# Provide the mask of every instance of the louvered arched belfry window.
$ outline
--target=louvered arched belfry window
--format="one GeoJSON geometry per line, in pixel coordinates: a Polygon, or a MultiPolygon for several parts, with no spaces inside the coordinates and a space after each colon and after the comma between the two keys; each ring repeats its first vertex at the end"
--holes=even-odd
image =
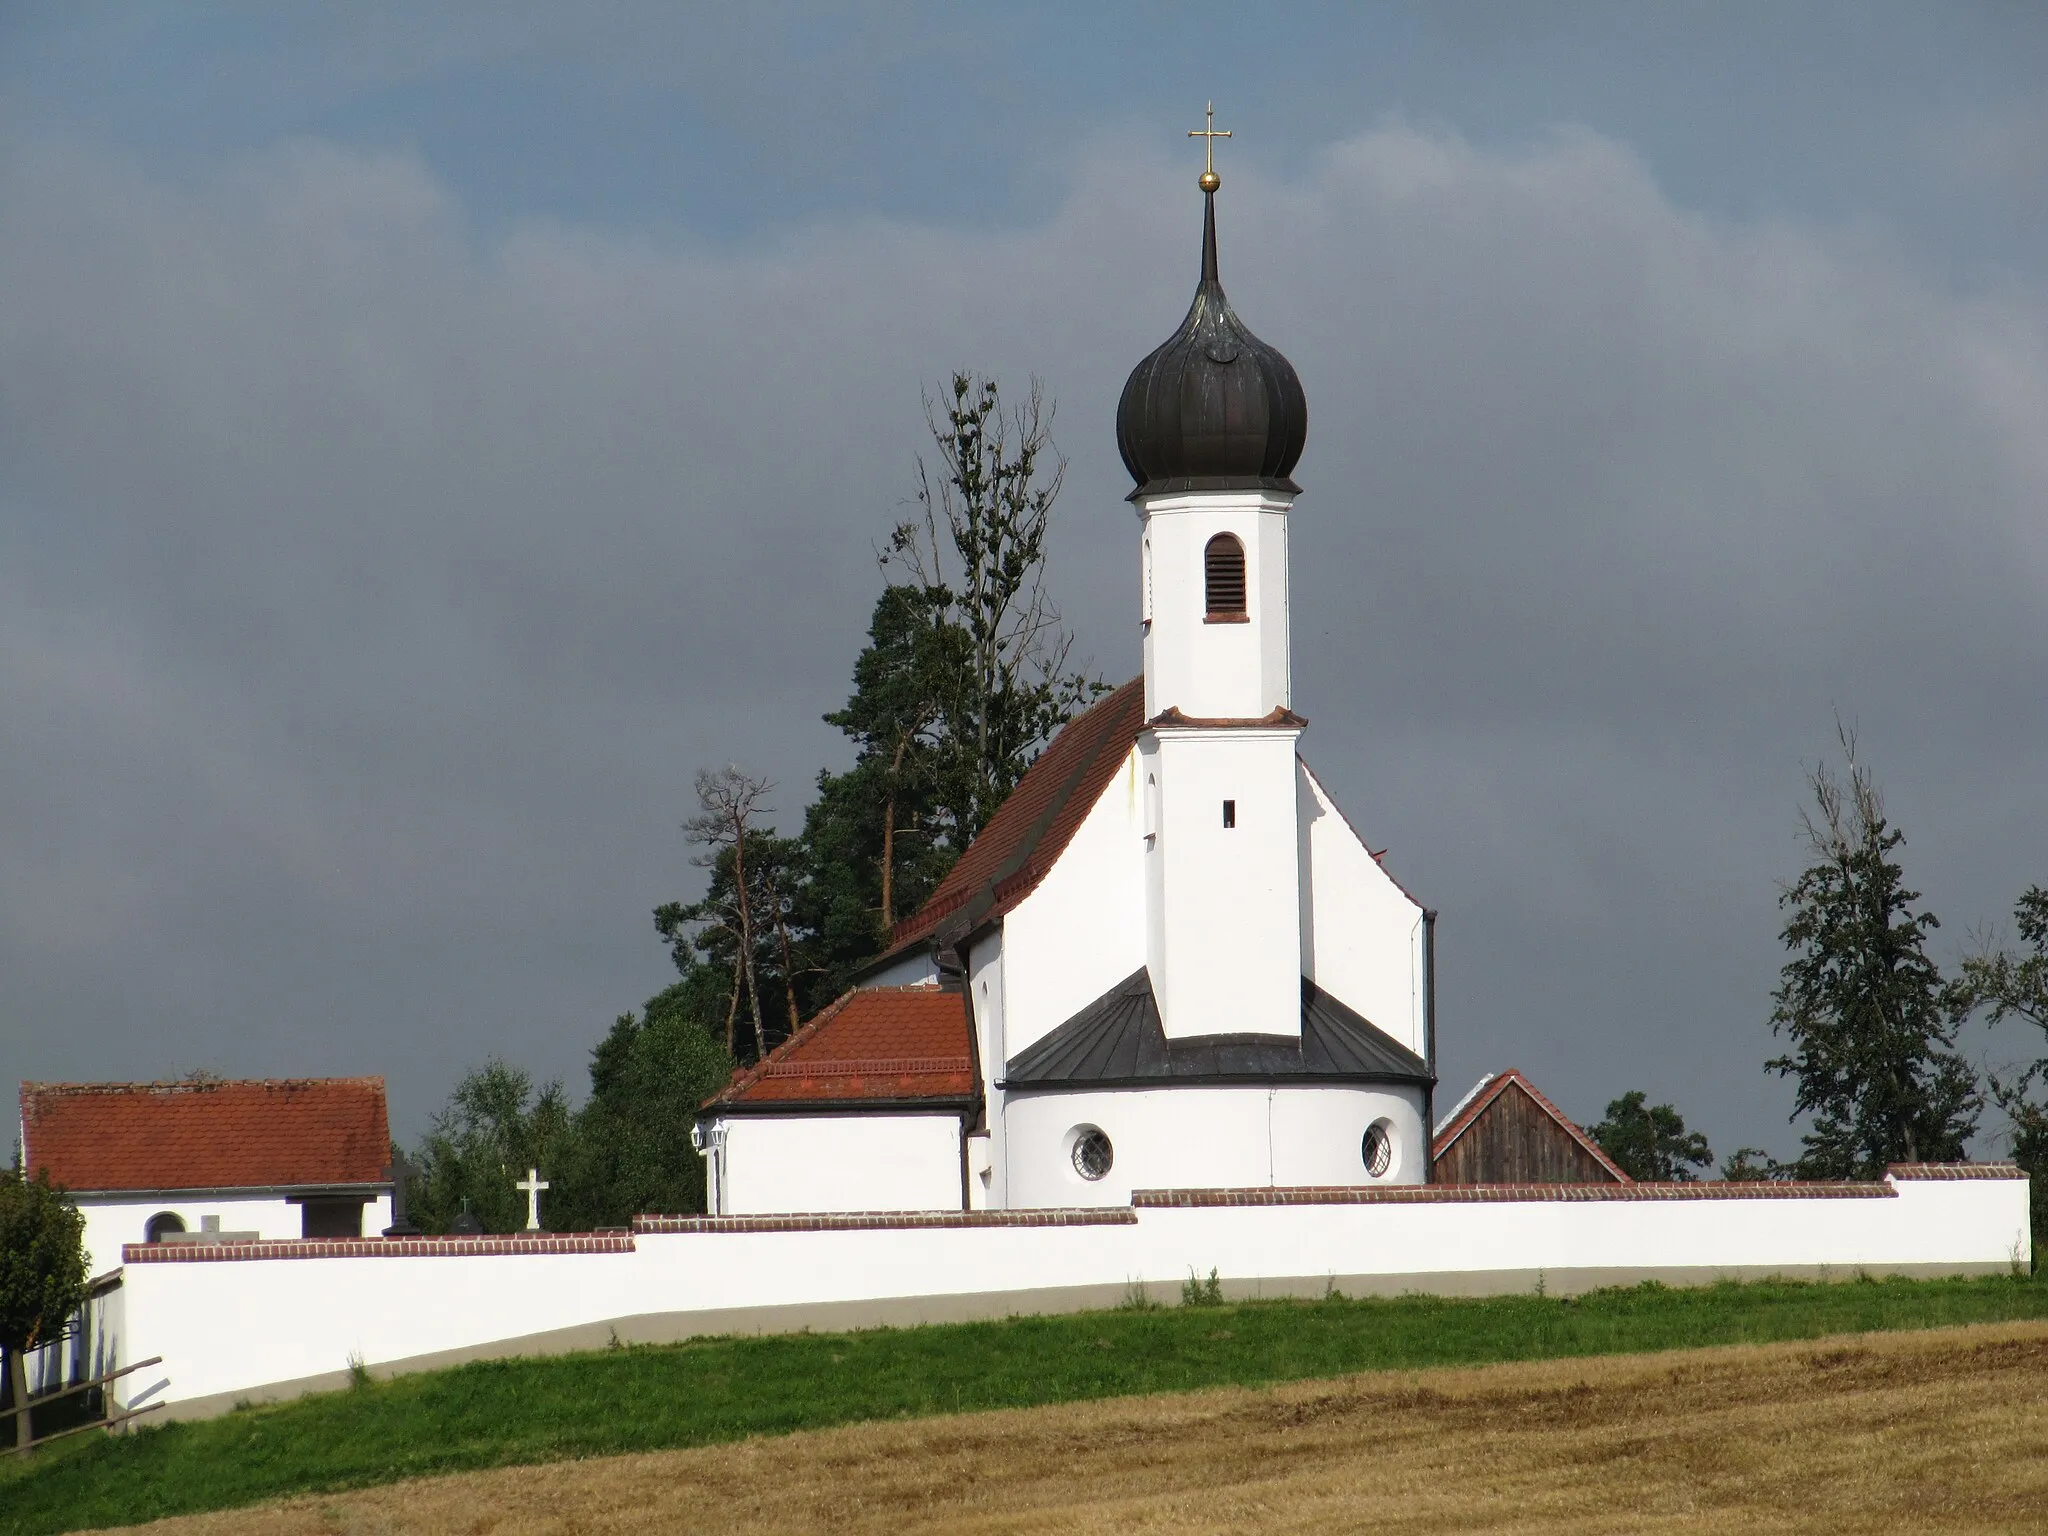
{"type": "Polygon", "coordinates": [[[1236,536],[1226,533],[1210,538],[1205,551],[1206,614],[1210,617],[1231,618],[1246,615],[1246,570],[1243,546],[1236,536]]]}

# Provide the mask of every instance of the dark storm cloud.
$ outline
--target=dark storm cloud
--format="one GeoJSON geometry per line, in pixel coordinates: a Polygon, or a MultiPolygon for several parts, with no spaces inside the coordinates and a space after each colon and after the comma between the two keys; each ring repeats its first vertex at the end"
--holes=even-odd
{"type": "MultiPolygon", "coordinates": [[[[30,1076],[385,1071],[408,1126],[489,1050],[568,1076],[611,1016],[663,982],[647,908],[692,886],[677,826],[695,766],[736,758],[777,776],[787,814],[838,746],[817,715],[838,701],[876,579],[870,554],[911,484],[921,385],[957,362],[1048,381],[1072,463],[1056,578],[1083,647],[1112,679],[1135,670],[1130,523],[1108,421],[1125,370],[1176,322],[1192,285],[1197,207],[1184,170],[1104,144],[1042,227],[990,232],[853,220],[737,252],[538,223],[488,237],[417,160],[306,145],[175,186],[82,152],[16,151],[0,177],[0,744],[0,1074],[30,1076]]],[[[1788,1142],[1781,1093],[1761,1076],[1778,879],[1792,873],[1800,764],[1827,746],[1835,708],[1858,719],[1912,838],[1910,870],[1954,925],[1993,918],[2048,862],[2035,796],[2044,762],[2048,357],[2040,294],[1958,299],[1870,245],[1791,225],[1739,225],[1676,208],[1625,149],[1587,132],[1501,152],[1394,126],[1333,147],[1298,185],[1238,172],[1223,195],[1224,279],[1247,322],[1296,360],[1312,403],[1294,567],[1298,689],[1318,770],[1406,883],[1443,912],[1444,1089],[1513,1063],[1586,1115],[1628,1085],[1672,1097],[1719,1140],[1788,1142]]]]}

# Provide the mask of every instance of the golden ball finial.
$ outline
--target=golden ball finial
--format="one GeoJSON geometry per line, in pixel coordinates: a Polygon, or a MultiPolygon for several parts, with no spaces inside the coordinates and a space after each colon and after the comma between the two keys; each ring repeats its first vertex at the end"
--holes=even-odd
{"type": "Polygon", "coordinates": [[[1198,186],[1206,193],[1214,193],[1220,186],[1220,177],[1212,170],[1206,170],[1198,179],[1198,186]]]}

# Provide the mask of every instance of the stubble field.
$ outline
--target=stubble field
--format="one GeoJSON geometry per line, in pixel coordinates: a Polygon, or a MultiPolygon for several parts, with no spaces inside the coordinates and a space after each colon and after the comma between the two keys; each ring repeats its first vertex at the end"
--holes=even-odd
{"type": "Polygon", "coordinates": [[[1417,1531],[1639,1532],[1652,1531],[1999,1532],[2048,1529],[2048,1323],[2011,1323],[1850,1339],[1412,1372],[874,1424],[703,1448],[476,1472],[161,1522],[146,1529],[181,1536],[483,1536],[640,1531],[846,1532],[1417,1531]]]}

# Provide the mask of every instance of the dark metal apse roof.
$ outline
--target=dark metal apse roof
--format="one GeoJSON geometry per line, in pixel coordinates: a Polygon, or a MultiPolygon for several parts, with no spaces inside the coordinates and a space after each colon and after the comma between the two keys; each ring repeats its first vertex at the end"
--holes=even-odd
{"type": "Polygon", "coordinates": [[[1293,493],[1300,489],[1289,477],[1304,447],[1307,424],[1306,397],[1293,367],[1279,351],[1255,337],[1233,312],[1219,280],[1213,192],[1206,192],[1201,278],[1192,306],[1177,333],[1131,371],[1117,411],[1118,448],[1140,495],[1174,491],[1267,488],[1293,493]]]}
{"type": "Polygon", "coordinates": [[[1243,1034],[1167,1039],[1147,969],[1140,969],[1013,1059],[1005,1066],[1004,1088],[1157,1086],[1165,1082],[1271,1082],[1278,1080],[1430,1084],[1433,1080],[1425,1061],[1306,978],[1302,979],[1301,1037],[1243,1034]]]}

